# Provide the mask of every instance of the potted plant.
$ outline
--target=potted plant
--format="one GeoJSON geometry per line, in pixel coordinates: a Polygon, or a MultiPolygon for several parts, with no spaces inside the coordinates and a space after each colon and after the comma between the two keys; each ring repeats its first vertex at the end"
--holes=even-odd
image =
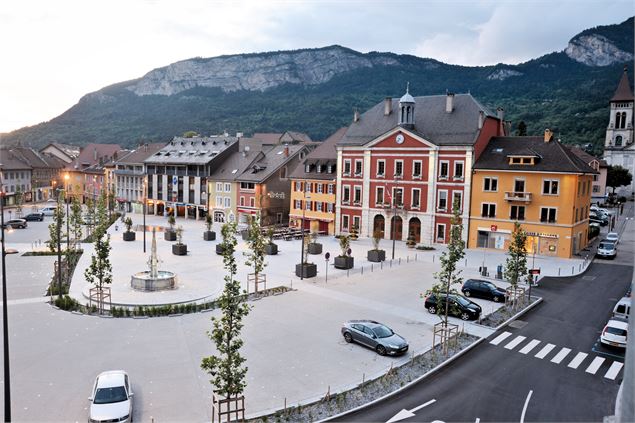
{"type": "Polygon", "coordinates": [[[203,233],[203,237],[205,241],[212,241],[216,239],[216,234],[212,229],[213,219],[212,221],[212,216],[208,213],[205,218],[205,225],[207,230],[203,233]]]}
{"type": "Polygon", "coordinates": [[[164,239],[167,241],[176,241],[177,238],[176,233],[174,226],[176,222],[174,217],[171,213],[168,217],[168,223],[170,227],[164,233],[164,239]]]}
{"type": "Polygon", "coordinates": [[[277,255],[278,251],[278,246],[273,241],[274,232],[274,228],[270,227],[267,232],[268,243],[265,246],[265,253],[268,255],[277,255]]]}
{"type": "Polygon", "coordinates": [[[305,242],[304,246],[302,263],[296,264],[295,274],[299,277],[304,278],[311,278],[317,276],[317,265],[313,263],[307,263],[308,253],[309,238],[307,235],[305,238],[305,242]]]}
{"type": "Polygon", "coordinates": [[[379,244],[383,234],[379,229],[376,229],[373,234],[372,243],[373,241],[373,249],[367,252],[367,259],[372,262],[380,262],[385,261],[385,250],[379,249],[379,244]]]}
{"type": "Polygon", "coordinates": [[[126,228],[126,230],[123,234],[123,240],[126,241],[134,241],[136,238],[136,233],[132,231],[131,230],[133,223],[131,218],[127,217],[124,221],[124,224],[126,228]]]}
{"type": "Polygon", "coordinates": [[[215,248],[216,252],[216,254],[221,255],[225,254],[224,253],[224,248],[222,243],[218,243],[215,248]]]}
{"type": "Polygon", "coordinates": [[[352,229],[351,227],[350,238],[352,240],[356,240],[358,239],[359,229],[357,225],[353,225],[352,229]]]}
{"type": "Polygon", "coordinates": [[[183,230],[182,226],[179,226],[177,230],[175,232],[177,237],[177,241],[176,243],[172,245],[172,253],[175,255],[183,256],[181,255],[187,255],[187,245],[182,243],[182,236],[183,230]]]}
{"type": "Polygon", "coordinates": [[[407,239],[406,244],[408,248],[414,248],[416,244],[414,235],[412,231],[411,231],[407,239]]]}
{"type": "Polygon", "coordinates": [[[313,232],[310,236],[311,241],[312,242],[308,244],[308,254],[312,254],[317,255],[322,253],[323,249],[323,248],[322,244],[317,242],[318,237],[318,233],[317,232],[313,232]]]}
{"type": "Polygon", "coordinates": [[[334,259],[334,264],[335,268],[342,269],[349,269],[353,268],[354,264],[354,259],[351,255],[350,244],[350,236],[346,235],[340,236],[339,242],[342,253],[334,259]]]}

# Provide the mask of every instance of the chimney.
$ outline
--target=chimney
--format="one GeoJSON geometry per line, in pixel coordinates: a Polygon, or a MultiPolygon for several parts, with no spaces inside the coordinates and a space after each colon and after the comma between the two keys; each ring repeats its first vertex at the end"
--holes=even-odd
{"type": "Polygon", "coordinates": [[[289,157],[289,148],[287,144],[285,144],[283,152],[285,158],[289,157]]]}
{"type": "Polygon", "coordinates": [[[360,116],[359,112],[355,107],[354,112],[353,122],[358,122],[360,120],[360,116]]]}
{"type": "Polygon", "coordinates": [[[392,104],[392,98],[390,97],[386,97],[384,101],[384,115],[387,116],[391,114],[392,104]]]}
{"type": "Polygon", "coordinates": [[[144,151],[147,152],[148,146],[147,142],[146,144],[145,142],[143,146],[144,147],[144,151]]]}
{"type": "Polygon", "coordinates": [[[454,93],[449,93],[449,91],[446,95],[446,107],[445,109],[446,113],[452,113],[453,109],[453,107],[454,93]]]}
{"type": "Polygon", "coordinates": [[[242,138],[243,136],[243,132],[236,132],[236,138],[242,138]]]}
{"type": "Polygon", "coordinates": [[[497,114],[497,118],[502,122],[504,119],[504,109],[500,107],[499,106],[496,110],[497,114]]]}
{"type": "Polygon", "coordinates": [[[479,130],[483,128],[484,123],[485,115],[484,111],[480,110],[482,111],[479,111],[478,126],[478,128],[479,130]]]}
{"type": "Polygon", "coordinates": [[[94,147],[94,151],[93,158],[95,162],[97,159],[97,149],[98,148],[94,147]]]}
{"type": "Polygon", "coordinates": [[[544,142],[547,143],[551,141],[553,137],[553,132],[548,128],[546,128],[544,134],[544,142]]]}

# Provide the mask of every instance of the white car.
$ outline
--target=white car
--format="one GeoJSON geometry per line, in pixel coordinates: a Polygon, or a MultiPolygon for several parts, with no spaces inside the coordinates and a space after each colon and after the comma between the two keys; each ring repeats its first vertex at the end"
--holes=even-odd
{"type": "Polygon", "coordinates": [[[43,213],[45,217],[46,216],[53,216],[57,207],[55,206],[47,206],[39,210],[39,212],[43,213]]]}
{"type": "Polygon", "coordinates": [[[92,394],[89,400],[91,402],[88,421],[91,423],[102,422],[132,422],[133,418],[133,404],[132,399],[134,394],[131,390],[131,386],[127,372],[120,370],[108,371],[99,374],[96,379],[93,387],[92,394]]]}
{"type": "Polygon", "coordinates": [[[627,338],[628,322],[626,319],[614,317],[609,320],[602,332],[600,339],[601,343],[611,346],[626,348],[627,338]]]}
{"type": "Polygon", "coordinates": [[[615,259],[617,252],[616,247],[614,243],[606,240],[602,240],[598,246],[596,253],[596,256],[602,258],[606,258],[615,259]]]}
{"type": "Polygon", "coordinates": [[[619,235],[615,232],[609,232],[605,238],[606,240],[614,243],[617,245],[619,242],[619,235]]]}

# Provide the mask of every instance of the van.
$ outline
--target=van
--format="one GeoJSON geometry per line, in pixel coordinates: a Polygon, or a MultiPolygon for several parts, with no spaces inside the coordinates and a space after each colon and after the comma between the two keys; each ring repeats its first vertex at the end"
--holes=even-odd
{"type": "Polygon", "coordinates": [[[627,297],[623,297],[618,301],[613,310],[613,317],[619,317],[627,319],[629,317],[631,306],[631,298],[627,297]]]}
{"type": "Polygon", "coordinates": [[[57,207],[53,206],[48,206],[41,209],[40,208],[40,212],[44,214],[44,216],[53,216],[57,207]]]}

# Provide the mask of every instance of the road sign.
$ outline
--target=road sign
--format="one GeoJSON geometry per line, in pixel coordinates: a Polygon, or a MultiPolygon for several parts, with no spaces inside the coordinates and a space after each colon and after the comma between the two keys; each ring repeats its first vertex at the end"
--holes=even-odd
{"type": "Polygon", "coordinates": [[[540,270],[539,268],[537,269],[529,269],[529,273],[532,275],[540,275],[540,270]]]}
{"type": "Polygon", "coordinates": [[[490,229],[492,233],[493,232],[496,232],[497,230],[497,225],[491,225],[490,229]]]}

